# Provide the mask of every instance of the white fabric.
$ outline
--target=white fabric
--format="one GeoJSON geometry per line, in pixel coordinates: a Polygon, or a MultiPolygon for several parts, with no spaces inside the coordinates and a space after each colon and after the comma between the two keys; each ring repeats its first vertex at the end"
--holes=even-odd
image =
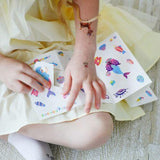
{"type": "Polygon", "coordinates": [[[29,138],[17,133],[13,133],[8,136],[8,142],[13,145],[26,160],[53,160],[53,158],[52,153],[50,149],[49,144],[39,141],[29,138]]]}

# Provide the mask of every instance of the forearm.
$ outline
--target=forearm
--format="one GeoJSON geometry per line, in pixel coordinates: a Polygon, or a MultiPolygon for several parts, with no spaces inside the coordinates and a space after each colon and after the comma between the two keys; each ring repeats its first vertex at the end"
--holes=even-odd
{"type": "Polygon", "coordinates": [[[84,21],[88,21],[93,18],[98,16],[99,8],[99,0],[74,0],[73,3],[75,3],[79,6],[79,10],[80,12],[77,11],[76,7],[74,7],[75,20],[76,30],[75,50],[86,51],[88,51],[88,53],[90,53],[89,50],[90,51],[94,54],[95,54],[96,46],[96,41],[97,23],[97,19],[91,22],[83,23],[83,22],[84,21]],[[81,22],[79,18],[80,17],[83,21],[81,22]]]}

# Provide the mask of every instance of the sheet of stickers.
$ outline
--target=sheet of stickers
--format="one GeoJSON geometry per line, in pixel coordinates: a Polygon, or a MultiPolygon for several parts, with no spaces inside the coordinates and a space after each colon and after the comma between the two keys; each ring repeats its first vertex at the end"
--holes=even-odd
{"type": "MultiPolygon", "coordinates": [[[[106,100],[102,100],[102,103],[117,103],[125,99],[128,104],[132,107],[134,107],[155,101],[157,98],[149,86],[150,86],[152,82],[148,76],[138,62],[117,33],[114,33],[98,45],[94,60],[98,77],[105,83],[107,90],[106,100]]],[[[40,118],[40,119],[44,119],[66,112],[66,108],[67,100],[70,95],[63,96],[61,93],[64,80],[64,71],[68,63],[71,58],[73,53],[70,51],[65,51],[55,50],[39,56],[28,62],[29,65],[38,73],[51,83],[51,89],[45,89],[45,91],[40,93],[33,88],[29,95],[32,101],[32,105],[40,118]]],[[[85,92],[82,88],[72,108],[83,105],[85,102],[85,92]]]]}

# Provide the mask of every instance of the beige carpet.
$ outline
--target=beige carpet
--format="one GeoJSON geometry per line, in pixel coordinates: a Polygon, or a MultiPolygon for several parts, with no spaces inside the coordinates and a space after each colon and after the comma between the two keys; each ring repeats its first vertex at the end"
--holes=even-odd
{"type": "MultiPolygon", "coordinates": [[[[52,150],[57,160],[160,160],[160,100],[159,100],[154,103],[148,104],[143,107],[147,115],[139,119],[132,122],[114,122],[114,132],[112,138],[103,146],[99,148],[89,151],[78,151],[70,149],[64,147],[56,146],[52,145],[52,150]]],[[[145,13],[148,13],[155,16],[159,18],[159,21],[153,30],[160,31],[160,0],[112,0],[111,2],[116,5],[123,5],[128,6],[132,8],[135,8],[145,13]]],[[[0,140],[0,160],[24,160],[15,149],[10,145],[0,140]]],[[[152,88],[155,92],[158,97],[160,98],[160,60],[148,73],[153,82],[152,84],[152,88]]],[[[152,26],[152,23],[149,25],[152,26]]],[[[138,17],[141,18],[143,17],[138,17]]]]}

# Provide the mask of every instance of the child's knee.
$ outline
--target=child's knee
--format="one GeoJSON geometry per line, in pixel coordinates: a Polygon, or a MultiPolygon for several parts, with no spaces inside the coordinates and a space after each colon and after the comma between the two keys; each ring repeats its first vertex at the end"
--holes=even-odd
{"type": "Polygon", "coordinates": [[[76,137],[79,138],[78,142],[78,146],[75,148],[78,150],[87,150],[99,147],[107,142],[107,140],[111,137],[113,129],[113,122],[111,116],[110,117],[109,113],[104,113],[100,112],[98,113],[94,113],[93,118],[89,120],[92,122],[86,122],[86,124],[82,124],[87,126],[83,127],[83,131],[81,131],[81,137],[76,137]]]}

